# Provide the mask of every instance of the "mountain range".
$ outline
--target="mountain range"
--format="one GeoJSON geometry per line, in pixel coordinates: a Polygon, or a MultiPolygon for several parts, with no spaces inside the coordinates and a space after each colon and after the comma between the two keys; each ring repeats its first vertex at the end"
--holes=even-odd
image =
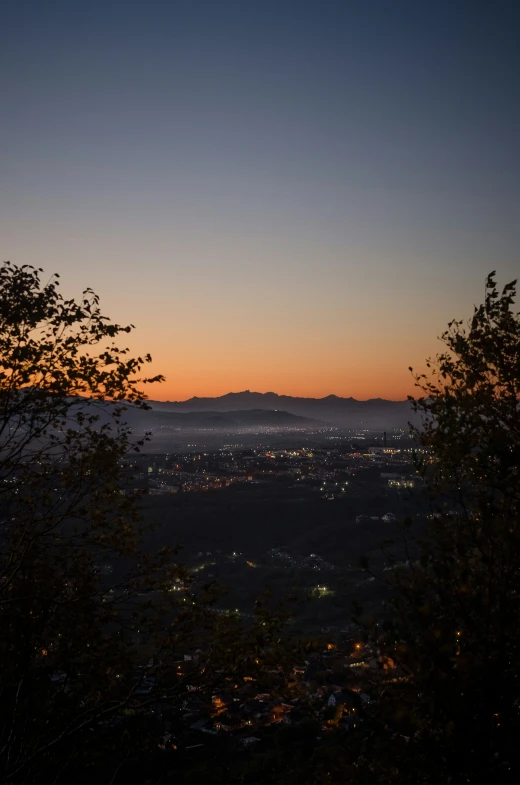
{"type": "Polygon", "coordinates": [[[239,411],[265,411],[274,417],[276,412],[300,417],[348,428],[360,428],[364,427],[381,429],[404,428],[414,418],[409,401],[392,401],[378,398],[361,401],[350,397],[344,398],[334,395],[318,398],[293,397],[272,392],[262,393],[247,390],[242,392],[230,393],[217,397],[193,397],[184,401],[150,401],[151,408],[157,412],[184,413],[202,412],[208,415],[223,413],[236,418],[239,411]]]}

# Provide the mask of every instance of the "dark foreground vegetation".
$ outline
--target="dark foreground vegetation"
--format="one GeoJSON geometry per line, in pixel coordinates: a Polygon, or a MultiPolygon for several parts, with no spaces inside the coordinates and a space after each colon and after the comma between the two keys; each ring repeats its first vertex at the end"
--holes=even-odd
{"type": "Polygon", "coordinates": [[[415,469],[423,479],[415,517],[404,503],[393,539],[376,552],[371,545],[384,534],[375,523],[357,530],[345,525],[341,504],[360,505],[353,497],[330,507],[302,489],[285,491],[282,514],[277,489],[233,488],[172,503],[134,491],[128,456],[140,447],[124,423],[124,407],[146,407],[143,385],[162,380],[141,378],[150,357],[131,358],[120,341],[131,328],[114,325],[101,314],[97,297],[88,290],[80,303],[61,298],[56,277],[43,285],[39,270],[5,263],[0,273],[0,778],[11,785],[157,783],[286,783],[428,783],[517,782],[520,771],[517,739],[520,729],[520,530],[518,520],[520,497],[520,319],[514,311],[515,283],[499,291],[490,275],[484,301],[467,325],[453,321],[443,337],[446,351],[428,364],[428,375],[416,376],[419,394],[413,405],[423,424],[415,432],[415,469]],[[320,544],[320,569],[332,569],[330,582],[304,577],[300,557],[320,544]],[[291,557],[261,553],[262,526],[279,548],[290,543],[291,557]],[[370,551],[361,571],[357,559],[363,551],[370,551]]]}

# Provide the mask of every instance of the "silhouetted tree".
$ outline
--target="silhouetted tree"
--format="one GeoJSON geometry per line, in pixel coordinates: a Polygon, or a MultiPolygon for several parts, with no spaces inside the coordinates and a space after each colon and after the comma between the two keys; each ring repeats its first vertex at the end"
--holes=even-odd
{"type": "Polygon", "coordinates": [[[422,424],[414,432],[425,452],[417,463],[433,495],[436,515],[417,561],[395,573],[395,584],[390,604],[394,619],[377,643],[397,664],[397,671],[383,681],[363,750],[357,761],[358,777],[383,782],[463,783],[517,781],[520,771],[518,737],[520,730],[520,434],[519,406],[520,384],[520,316],[514,312],[516,281],[498,291],[493,273],[487,278],[485,302],[475,309],[469,324],[453,320],[442,338],[447,350],[428,363],[428,372],[414,377],[423,394],[412,402],[416,412],[422,416],[422,424]]]}
{"type": "Polygon", "coordinates": [[[260,600],[246,630],[238,617],[217,614],[212,607],[217,594],[213,586],[194,588],[189,572],[180,565],[169,547],[148,555],[143,550],[144,527],[127,460],[129,451],[137,447],[123,418],[126,407],[148,408],[142,385],[163,379],[139,377],[150,356],[134,358],[115,342],[133,328],[113,324],[101,313],[97,296],[88,289],[79,302],[62,298],[56,275],[43,285],[40,269],[6,263],[0,269],[0,776],[6,783],[111,782],[126,780],[143,765],[150,776],[177,768],[168,751],[158,752],[159,718],[165,704],[177,716],[189,682],[207,688],[279,662],[274,651],[280,636],[281,617],[260,600]],[[184,663],[182,653],[201,645],[200,655],[184,663]]]}
{"type": "Polygon", "coordinates": [[[141,532],[135,494],[124,492],[125,471],[123,461],[131,445],[131,431],[122,422],[123,404],[145,408],[145,396],[138,385],[163,378],[140,379],[138,374],[151,357],[133,358],[114,341],[132,328],[113,324],[100,313],[97,295],[87,289],[80,302],[65,300],[59,292],[57,275],[42,285],[39,270],[5,263],[0,270],[0,617],[1,701],[0,747],[3,782],[29,782],[53,777],[82,751],[81,734],[88,729],[91,734],[132,698],[139,681],[131,681],[132,649],[139,628],[150,631],[157,609],[144,609],[144,596],[148,599],[179,575],[165,552],[152,559],[140,558],[141,532]],[[117,580],[103,579],[102,573],[118,564],[117,580]]]}

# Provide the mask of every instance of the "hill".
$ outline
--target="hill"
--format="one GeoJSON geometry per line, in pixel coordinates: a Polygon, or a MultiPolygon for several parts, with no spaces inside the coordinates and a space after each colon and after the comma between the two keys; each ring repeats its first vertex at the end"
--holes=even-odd
{"type": "MultiPolygon", "coordinates": [[[[147,410],[141,409],[128,405],[122,419],[136,432],[168,429],[193,431],[200,429],[220,429],[230,432],[246,428],[310,428],[322,424],[312,419],[279,410],[253,409],[245,409],[225,411],[217,410],[186,412],[175,412],[160,410],[154,408],[147,410]]],[[[111,405],[107,403],[95,403],[96,412],[102,417],[101,422],[105,422],[111,405]]]]}
{"type": "Polygon", "coordinates": [[[315,420],[280,410],[248,409],[233,411],[223,411],[217,410],[209,411],[181,412],[159,411],[153,409],[143,413],[143,417],[152,423],[160,427],[170,427],[183,429],[212,428],[221,428],[231,430],[247,427],[310,427],[319,423],[315,420]]]}

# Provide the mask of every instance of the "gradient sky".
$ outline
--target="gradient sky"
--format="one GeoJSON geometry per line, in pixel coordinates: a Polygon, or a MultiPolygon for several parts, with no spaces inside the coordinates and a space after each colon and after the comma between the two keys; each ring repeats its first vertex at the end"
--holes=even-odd
{"type": "Polygon", "coordinates": [[[61,273],[65,294],[77,296],[86,285],[95,288],[111,318],[138,326],[130,347],[154,354],[154,370],[165,373],[168,382],[152,396],[171,400],[248,389],[298,395],[402,398],[413,389],[407,369],[438,349],[436,339],[449,319],[469,315],[473,304],[482,300],[486,272],[496,268],[500,284],[520,274],[520,107],[520,3],[516,0],[220,0],[5,0],[2,7],[0,63],[0,243],[3,258],[61,273]]]}

